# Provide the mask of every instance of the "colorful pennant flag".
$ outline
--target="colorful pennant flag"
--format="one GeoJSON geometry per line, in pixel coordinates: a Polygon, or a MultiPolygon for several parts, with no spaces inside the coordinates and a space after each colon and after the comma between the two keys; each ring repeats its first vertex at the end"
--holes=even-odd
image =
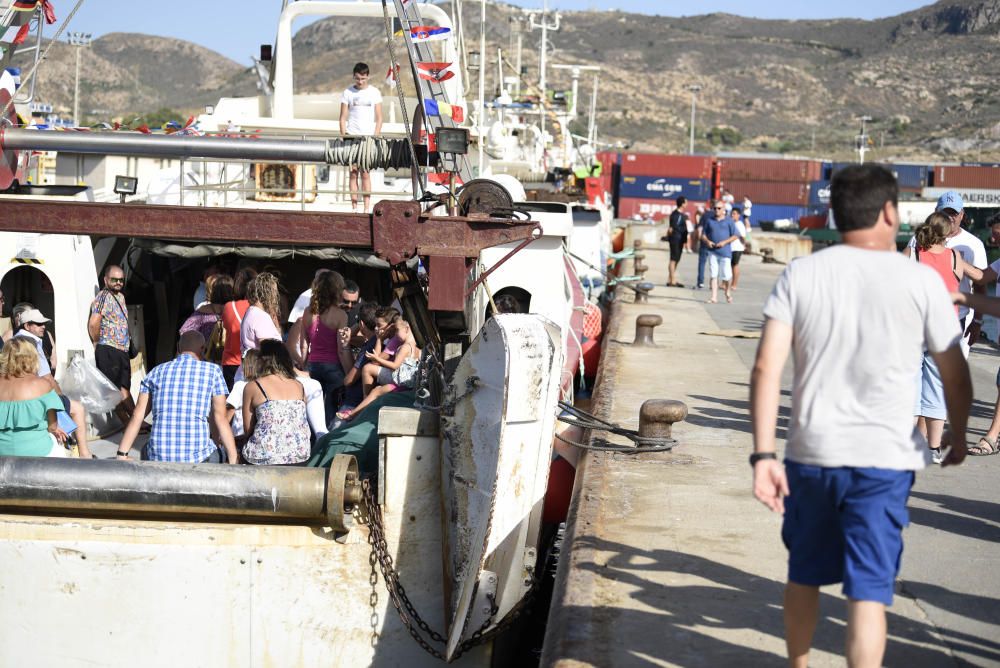
{"type": "Polygon", "coordinates": [[[417,64],[418,76],[422,79],[432,81],[439,83],[446,81],[454,77],[453,63],[437,62],[422,62],[417,64]]]}
{"type": "Polygon", "coordinates": [[[396,85],[396,81],[398,78],[399,71],[399,67],[397,64],[394,69],[391,65],[387,71],[387,75],[385,79],[385,85],[390,88],[396,85]]]}
{"type": "Polygon", "coordinates": [[[464,119],[464,110],[462,106],[445,103],[432,100],[424,100],[425,113],[430,116],[443,116],[452,118],[456,122],[461,123],[464,119]]]}
{"type": "Polygon", "coordinates": [[[410,37],[412,42],[417,43],[446,40],[450,38],[451,34],[451,30],[447,27],[431,26],[416,26],[410,28],[410,37]]]}

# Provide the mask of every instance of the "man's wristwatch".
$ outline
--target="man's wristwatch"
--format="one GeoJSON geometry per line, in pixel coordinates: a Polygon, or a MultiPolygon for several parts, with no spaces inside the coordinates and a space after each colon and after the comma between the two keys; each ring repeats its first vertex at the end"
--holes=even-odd
{"type": "Polygon", "coordinates": [[[118,450],[117,452],[116,450],[116,455],[119,456],[124,457],[128,457],[129,452],[124,452],[120,450],[118,450]]]}
{"type": "Polygon", "coordinates": [[[777,459],[776,453],[772,452],[762,452],[760,453],[752,453],[749,457],[749,462],[752,467],[760,460],[769,459],[773,460],[777,459]]]}

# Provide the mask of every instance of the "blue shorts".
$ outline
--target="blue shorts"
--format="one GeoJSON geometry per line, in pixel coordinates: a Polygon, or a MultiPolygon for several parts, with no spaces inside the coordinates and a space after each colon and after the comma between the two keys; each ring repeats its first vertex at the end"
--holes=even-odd
{"type": "Polygon", "coordinates": [[[808,586],[820,586],[843,582],[843,594],[854,600],[880,602],[891,606],[895,579],[898,574],[903,547],[902,530],[908,523],[907,498],[915,477],[913,472],[873,468],[832,468],[804,465],[786,460],[785,466],[790,492],[786,499],[782,538],[789,551],[788,581],[808,586]]]}

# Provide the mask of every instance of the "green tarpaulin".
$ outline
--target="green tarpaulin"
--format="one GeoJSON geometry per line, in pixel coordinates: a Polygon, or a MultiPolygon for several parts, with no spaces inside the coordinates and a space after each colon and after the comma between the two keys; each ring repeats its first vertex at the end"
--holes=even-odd
{"type": "Polygon", "coordinates": [[[363,476],[378,473],[378,411],[384,407],[412,407],[415,400],[415,394],[412,390],[405,392],[392,392],[379,398],[367,407],[351,421],[345,423],[331,431],[318,441],[314,449],[314,453],[308,462],[308,466],[329,467],[336,454],[354,455],[358,461],[360,471],[363,476]]]}

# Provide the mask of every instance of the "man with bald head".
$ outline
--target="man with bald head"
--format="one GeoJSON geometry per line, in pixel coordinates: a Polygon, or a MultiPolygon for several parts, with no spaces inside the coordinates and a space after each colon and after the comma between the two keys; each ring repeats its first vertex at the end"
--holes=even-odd
{"type": "Polygon", "coordinates": [[[95,346],[95,363],[99,370],[118,387],[122,400],[115,410],[116,417],[125,425],[129,422],[135,408],[130,391],[131,386],[130,335],[126,301],[123,292],[125,280],[123,269],[117,265],[109,265],[105,270],[103,276],[104,287],[97,295],[92,303],[88,325],[88,333],[95,346]]]}
{"type": "Polygon", "coordinates": [[[175,358],[154,368],[142,382],[136,408],[127,427],[117,454],[119,459],[127,459],[147,412],[152,411],[152,431],[148,442],[143,451],[143,460],[201,463],[238,463],[234,438],[226,414],[226,398],[228,391],[220,366],[201,360],[205,347],[205,338],[196,330],[183,333],[180,337],[175,358]],[[209,424],[210,419],[225,450],[224,454],[212,439],[209,424]]]}

